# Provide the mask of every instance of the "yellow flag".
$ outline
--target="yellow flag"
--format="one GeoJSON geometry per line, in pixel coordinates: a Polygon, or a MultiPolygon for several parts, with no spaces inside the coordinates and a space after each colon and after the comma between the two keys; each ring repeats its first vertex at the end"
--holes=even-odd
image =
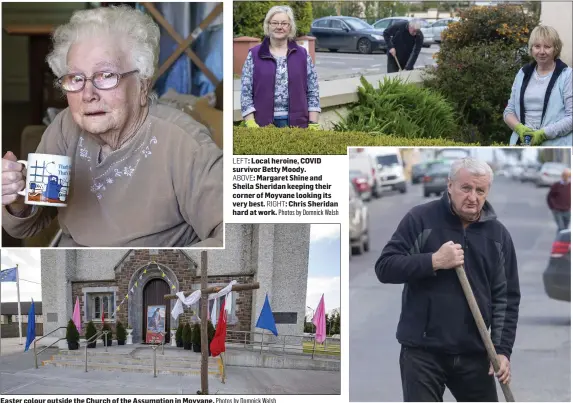
{"type": "Polygon", "coordinates": [[[147,268],[146,268],[143,273],[145,273],[143,274],[147,273],[147,268]]]}
{"type": "Polygon", "coordinates": [[[162,273],[162,277],[165,277],[165,273],[163,271],[162,273]]]}
{"type": "Polygon", "coordinates": [[[128,293],[125,298],[128,299],[129,297],[128,293]]]}
{"type": "Polygon", "coordinates": [[[139,286],[138,285],[137,281],[135,284],[135,287],[139,286]]]}
{"type": "Polygon", "coordinates": [[[173,285],[172,288],[173,289],[177,288],[173,285]]]}

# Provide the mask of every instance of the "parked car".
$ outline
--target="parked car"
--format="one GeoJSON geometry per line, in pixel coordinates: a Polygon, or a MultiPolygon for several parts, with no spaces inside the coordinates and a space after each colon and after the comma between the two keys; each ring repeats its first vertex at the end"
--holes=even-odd
{"type": "Polygon", "coordinates": [[[411,182],[412,184],[416,184],[421,183],[426,171],[426,163],[418,163],[420,164],[416,164],[412,165],[411,172],[411,182]]]}
{"type": "Polygon", "coordinates": [[[375,167],[376,171],[376,176],[380,191],[391,190],[397,190],[404,194],[407,190],[404,169],[404,164],[399,151],[397,148],[389,147],[372,147],[368,151],[374,158],[376,163],[375,167]]]}
{"type": "Polygon", "coordinates": [[[350,180],[359,196],[360,196],[362,200],[367,201],[371,200],[372,194],[372,190],[370,185],[368,182],[368,178],[363,172],[356,170],[349,171],[349,176],[350,180]]]}
{"type": "Polygon", "coordinates": [[[541,167],[541,164],[532,163],[524,166],[524,168],[520,176],[520,180],[522,183],[527,182],[531,182],[535,183],[536,178],[541,167]]]}
{"type": "Polygon", "coordinates": [[[363,54],[369,54],[376,51],[385,49],[385,42],[382,34],[384,30],[377,30],[367,23],[360,19],[355,17],[335,16],[324,17],[314,20],[311,26],[311,35],[316,38],[316,47],[329,49],[332,52],[340,50],[357,50],[363,54]]]}
{"type": "Polygon", "coordinates": [[[447,189],[448,178],[451,166],[450,164],[443,162],[431,165],[429,169],[423,179],[423,191],[424,197],[430,197],[432,193],[438,196],[447,189]]]}
{"type": "Polygon", "coordinates": [[[551,254],[548,265],[543,274],[543,281],[546,294],[549,298],[562,301],[571,301],[571,230],[567,229],[559,232],[557,237],[552,246],[551,254]]]}
{"type": "MultiPolygon", "coordinates": [[[[414,19],[414,17],[399,16],[397,17],[389,17],[378,20],[371,25],[376,29],[383,31],[393,25],[403,22],[409,21],[414,19]]],[[[433,42],[433,38],[427,39],[424,30],[429,24],[425,19],[419,19],[422,23],[422,32],[424,35],[424,40],[423,47],[430,47],[433,42]]]]}
{"type": "Polygon", "coordinates": [[[365,148],[352,148],[349,153],[349,171],[361,171],[367,179],[373,196],[375,198],[380,196],[380,192],[379,181],[376,174],[376,162],[373,156],[368,153],[365,148]]]}
{"type": "Polygon", "coordinates": [[[441,43],[441,37],[442,33],[446,30],[451,23],[459,21],[459,18],[446,18],[444,19],[439,19],[434,22],[429,23],[427,26],[421,29],[424,35],[424,42],[425,44],[427,39],[431,43],[441,43]]]}
{"type": "Polygon", "coordinates": [[[561,180],[561,176],[563,171],[566,167],[564,164],[555,162],[545,162],[542,166],[537,175],[536,180],[536,185],[539,187],[546,186],[550,186],[557,182],[561,180]]]}
{"type": "Polygon", "coordinates": [[[349,243],[350,255],[357,254],[361,254],[369,250],[369,214],[367,205],[364,203],[355,190],[354,186],[351,181],[349,184],[349,243]]]}

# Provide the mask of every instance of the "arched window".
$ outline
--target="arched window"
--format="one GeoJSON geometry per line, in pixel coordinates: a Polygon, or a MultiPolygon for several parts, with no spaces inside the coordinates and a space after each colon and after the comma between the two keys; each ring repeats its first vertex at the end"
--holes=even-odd
{"type": "Polygon", "coordinates": [[[94,318],[98,319],[101,318],[101,301],[99,296],[96,296],[94,300],[94,318]]]}
{"type": "Polygon", "coordinates": [[[106,318],[108,319],[110,318],[109,309],[109,297],[107,296],[105,296],[102,298],[103,302],[103,309],[102,309],[105,314],[106,318]]]}

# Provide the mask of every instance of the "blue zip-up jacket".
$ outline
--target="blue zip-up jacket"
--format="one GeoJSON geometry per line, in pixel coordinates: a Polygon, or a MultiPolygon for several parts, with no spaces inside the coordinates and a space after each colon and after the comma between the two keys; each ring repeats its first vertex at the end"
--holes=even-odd
{"type": "Polygon", "coordinates": [[[402,308],[396,336],[401,344],[413,347],[423,347],[450,354],[485,353],[485,348],[454,269],[433,271],[432,256],[445,242],[452,241],[464,247],[464,265],[467,276],[487,327],[491,329],[491,337],[497,353],[510,358],[515,339],[520,299],[520,292],[516,257],[512,240],[508,231],[497,219],[491,204],[486,201],[478,221],[471,224],[464,230],[461,220],[452,212],[448,193],[444,192],[443,198],[413,208],[404,217],[376,263],[375,270],[378,279],[383,283],[404,284],[402,296],[402,308]]]}
{"type": "MultiPolygon", "coordinates": [[[[544,105],[544,112],[541,127],[544,129],[547,139],[539,145],[545,147],[552,146],[573,146],[573,100],[572,77],[572,69],[559,59],[557,59],[555,72],[553,74],[556,78],[549,94],[546,94],[544,105]]],[[[527,86],[527,80],[523,80],[530,77],[537,64],[531,63],[520,69],[514,80],[510,98],[503,114],[504,117],[510,113],[514,114],[521,123],[525,124],[524,117],[524,110],[523,95],[527,86]]],[[[513,131],[510,140],[510,145],[516,145],[519,139],[519,135],[513,131]]]]}

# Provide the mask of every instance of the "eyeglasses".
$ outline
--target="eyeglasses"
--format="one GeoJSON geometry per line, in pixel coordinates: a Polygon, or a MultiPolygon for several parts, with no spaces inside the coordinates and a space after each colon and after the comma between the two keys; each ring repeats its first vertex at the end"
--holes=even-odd
{"type": "Polygon", "coordinates": [[[68,74],[61,77],[57,81],[64,91],[69,92],[78,92],[83,90],[87,81],[91,81],[94,87],[100,90],[107,90],[115,88],[119,85],[120,79],[131,74],[140,72],[138,70],[134,70],[124,73],[100,72],[95,72],[91,77],[87,77],[83,74],[68,74]]]}
{"type": "Polygon", "coordinates": [[[279,22],[273,21],[268,24],[271,26],[271,27],[276,28],[280,26],[282,29],[282,27],[286,27],[290,26],[290,23],[288,22],[279,22]]]}

